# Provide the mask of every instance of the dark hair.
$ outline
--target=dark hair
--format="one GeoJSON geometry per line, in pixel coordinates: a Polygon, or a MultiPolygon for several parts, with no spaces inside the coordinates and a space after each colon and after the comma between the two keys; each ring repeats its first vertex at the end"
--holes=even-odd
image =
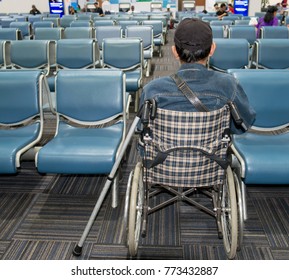
{"type": "Polygon", "coordinates": [[[209,48],[205,49],[200,49],[193,52],[187,49],[181,48],[176,45],[176,50],[181,61],[188,63],[192,63],[197,62],[204,59],[208,57],[211,49],[211,45],[209,48]]]}
{"type": "Polygon", "coordinates": [[[222,7],[226,7],[226,5],[227,4],[223,3],[219,6],[222,8],[222,7]]]}
{"type": "Polygon", "coordinates": [[[274,16],[274,12],[277,12],[278,10],[279,9],[275,6],[268,6],[267,12],[266,13],[264,17],[264,22],[268,23],[273,20],[274,16]]]}

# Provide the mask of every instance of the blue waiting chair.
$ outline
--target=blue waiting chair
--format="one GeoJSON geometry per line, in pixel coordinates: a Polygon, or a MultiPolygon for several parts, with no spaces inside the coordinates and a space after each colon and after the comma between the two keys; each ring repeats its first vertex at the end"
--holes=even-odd
{"type": "Polygon", "coordinates": [[[22,38],[21,31],[17,28],[0,28],[0,40],[21,40],[22,38]]]}
{"type": "Polygon", "coordinates": [[[64,38],[64,28],[60,27],[50,28],[52,27],[43,27],[41,28],[36,28],[34,31],[34,40],[52,40],[57,41],[64,38]]]}
{"type": "Polygon", "coordinates": [[[285,184],[289,185],[289,174],[288,170],[289,162],[289,135],[288,131],[289,117],[289,97],[288,93],[289,83],[289,70],[260,70],[256,69],[236,70],[228,70],[238,81],[243,88],[248,98],[250,103],[256,112],[256,117],[252,129],[241,135],[233,135],[233,143],[232,147],[237,160],[233,160],[234,164],[239,170],[239,180],[243,189],[248,185],[257,185],[272,184],[276,185],[285,184]]]}
{"type": "Polygon", "coordinates": [[[153,36],[154,36],[153,40],[154,42],[154,46],[158,48],[158,53],[160,58],[162,55],[162,51],[161,49],[162,47],[165,43],[165,41],[163,33],[163,22],[160,20],[146,20],[141,23],[144,25],[151,25],[153,28],[153,36]]]}
{"type": "Polygon", "coordinates": [[[55,64],[56,60],[55,47],[55,42],[47,40],[19,40],[17,41],[11,41],[11,45],[10,56],[12,67],[16,69],[23,69],[27,70],[28,69],[33,70],[40,69],[44,70],[46,75],[50,74],[51,66],[55,64]]]}
{"type": "Polygon", "coordinates": [[[21,157],[24,153],[33,148],[40,140],[42,136],[43,128],[42,97],[42,93],[44,86],[44,80],[45,78],[41,71],[1,70],[0,75],[0,161],[0,174],[15,174],[20,166],[21,157]]]}
{"type": "Polygon", "coordinates": [[[123,72],[118,70],[98,69],[93,70],[63,70],[59,71],[56,81],[56,90],[57,130],[54,138],[41,148],[36,155],[37,170],[41,173],[72,174],[110,174],[115,170],[114,174],[108,177],[107,182],[103,188],[85,229],[78,244],[74,250],[74,255],[80,255],[82,247],[102,204],[107,193],[112,185],[112,207],[117,207],[118,199],[118,172],[113,168],[116,162],[120,163],[121,159],[119,152],[124,143],[126,129],[125,106],[125,76],[123,72]]]}
{"type": "Polygon", "coordinates": [[[248,68],[249,64],[249,49],[250,47],[248,41],[245,39],[220,39],[216,38],[214,41],[216,45],[216,49],[213,55],[209,59],[208,65],[211,69],[224,72],[231,68],[248,68]]]}
{"type": "Polygon", "coordinates": [[[260,34],[262,39],[288,39],[289,37],[289,30],[287,26],[265,26],[260,29],[260,34]]]}
{"type": "Polygon", "coordinates": [[[254,26],[246,25],[233,25],[228,27],[228,37],[231,39],[247,39],[251,47],[253,45],[256,39],[256,29],[254,26]]]}
{"type": "Polygon", "coordinates": [[[21,32],[23,40],[24,39],[32,39],[32,27],[31,23],[27,22],[11,22],[10,25],[11,28],[18,28],[21,32]]]}
{"type": "MultiPolygon", "coordinates": [[[[102,55],[103,67],[107,68],[123,70],[126,75],[126,91],[129,93],[135,93],[135,112],[138,109],[139,91],[142,86],[143,52],[142,41],[140,38],[107,38],[103,40],[103,44],[102,48],[103,52],[102,55]]],[[[128,97],[127,105],[129,105],[129,95],[128,97]]]]}
{"type": "Polygon", "coordinates": [[[149,77],[151,69],[151,63],[153,56],[153,46],[154,48],[153,41],[153,30],[152,26],[146,25],[148,26],[142,25],[136,25],[132,26],[127,26],[125,32],[125,37],[132,38],[136,38],[138,37],[142,39],[143,47],[143,55],[144,61],[145,77],[149,77]]]}
{"type": "Polygon", "coordinates": [[[76,27],[69,27],[65,28],[64,33],[64,39],[90,39],[95,38],[95,33],[94,28],[90,27],[77,26],[79,27],[74,26],[76,27]]]}
{"type": "Polygon", "coordinates": [[[285,39],[257,39],[254,44],[250,66],[250,69],[254,67],[258,69],[289,69],[289,40],[285,39]]]}
{"type": "Polygon", "coordinates": [[[214,38],[224,38],[224,26],[211,26],[213,37],[214,38]]]}

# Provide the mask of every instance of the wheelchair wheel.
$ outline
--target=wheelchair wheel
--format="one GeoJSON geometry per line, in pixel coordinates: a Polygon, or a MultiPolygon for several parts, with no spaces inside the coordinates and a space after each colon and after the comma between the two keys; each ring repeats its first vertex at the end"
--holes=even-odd
{"type": "Polygon", "coordinates": [[[238,236],[238,226],[237,205],[235,187],[234,178],[230,165],[227,169],[227,176],[226,181],[223,186],[223,189],[221,205],[221,221],[223,236],[223,241],[226,253],[229,259],[233,259],[235,256],[237,248],[238,236]]]}
{"type": "Polygon", "coordinates": [[[243,205],[241,189],[239,178],[235,172],[233,172],[234,179],[236,192],[237,205],[238,211],[238,235],[237,250],[240,250],[242,245],[243,239],[244,224],[243,205]]]}
{"type": "Polygon", "coordinates": [[[129,214],[128,219],[129,217],[128,226],[128,244],[129,252],[131,256],[135,256],[137,253],[138,246],[142,221],[142,216],[144,197],[143,175],[142,164],[141,162],[138,162],[135,168],[132,180],[130,200],[129,201],[129,214]]]}
{"type": "Polygon", "coordinates": [[[129,175],[127,186],[125,197],[125,201],[124,216],[124,227],[126,234],[128,231],[128,216],[130,199],[131,189],[133,173],[133,171],[131,171],[129,175]]]}

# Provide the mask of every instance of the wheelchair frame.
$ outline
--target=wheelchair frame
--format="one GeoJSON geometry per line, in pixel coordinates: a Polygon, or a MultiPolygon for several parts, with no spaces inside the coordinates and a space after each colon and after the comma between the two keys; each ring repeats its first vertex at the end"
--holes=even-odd
{"type": "MultiPolygon", "coordinates": [[[[240,249],[243,238],[244,216],[244,196],[240,187],[239,178],[229,164],[226,170],[226,178],[223,185],[211,187],[212,188],[202,187],[197,187],[183,188],[182,191],[177,191],[178,188],[165,185],[160,185],[148,184],[144,178],[143,170],[146,170],[143,165],[146,164],[144,160],[138,162],[134,170],[130,172],[127,188],[125,203],[124,218],[127,229],[127,242],[129,253],[132,257],[137,256],[138,247],[140,236],[145,237],[147,232],[148,216],[153,213],[177,201],[185,201],[200,210],[210,215],[216,219],[218,237],[223,239],[224,246],[226,254],[229,259],[233,259],[236,255],[236,251],[240,249]],[[161,193],[165,191],[175,196],[155,206],[150,206],[150,198],[161,193]],[[196,192],[200,192],[206,196],[212,201],[213,210],[202,204],[189,196],[196,192]]],[[[156,113],[153,103],[150,101],[145,104],[142,121],[145,130],[148,123],[148,118],[154,118],[156,113]]],[[[148,145],[150,138],[148,134],[143,137],[144,145],[148,145]]]]}

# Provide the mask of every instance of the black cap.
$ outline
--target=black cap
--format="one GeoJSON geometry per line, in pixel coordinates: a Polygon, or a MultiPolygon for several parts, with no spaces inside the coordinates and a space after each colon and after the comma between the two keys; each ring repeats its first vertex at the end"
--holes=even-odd
{"type": "Polygon", "coordinates": [[[212,44],[213,39],[212,32],[211,28],[209,24],[201,20],[193,18],[184,18],[179,24],[175,32],[174,38],[174,42],[176,46],[180,48],[190,50],[188,51],[194,52],[198,50],[204,50],[210,48],[212,44]]]}

